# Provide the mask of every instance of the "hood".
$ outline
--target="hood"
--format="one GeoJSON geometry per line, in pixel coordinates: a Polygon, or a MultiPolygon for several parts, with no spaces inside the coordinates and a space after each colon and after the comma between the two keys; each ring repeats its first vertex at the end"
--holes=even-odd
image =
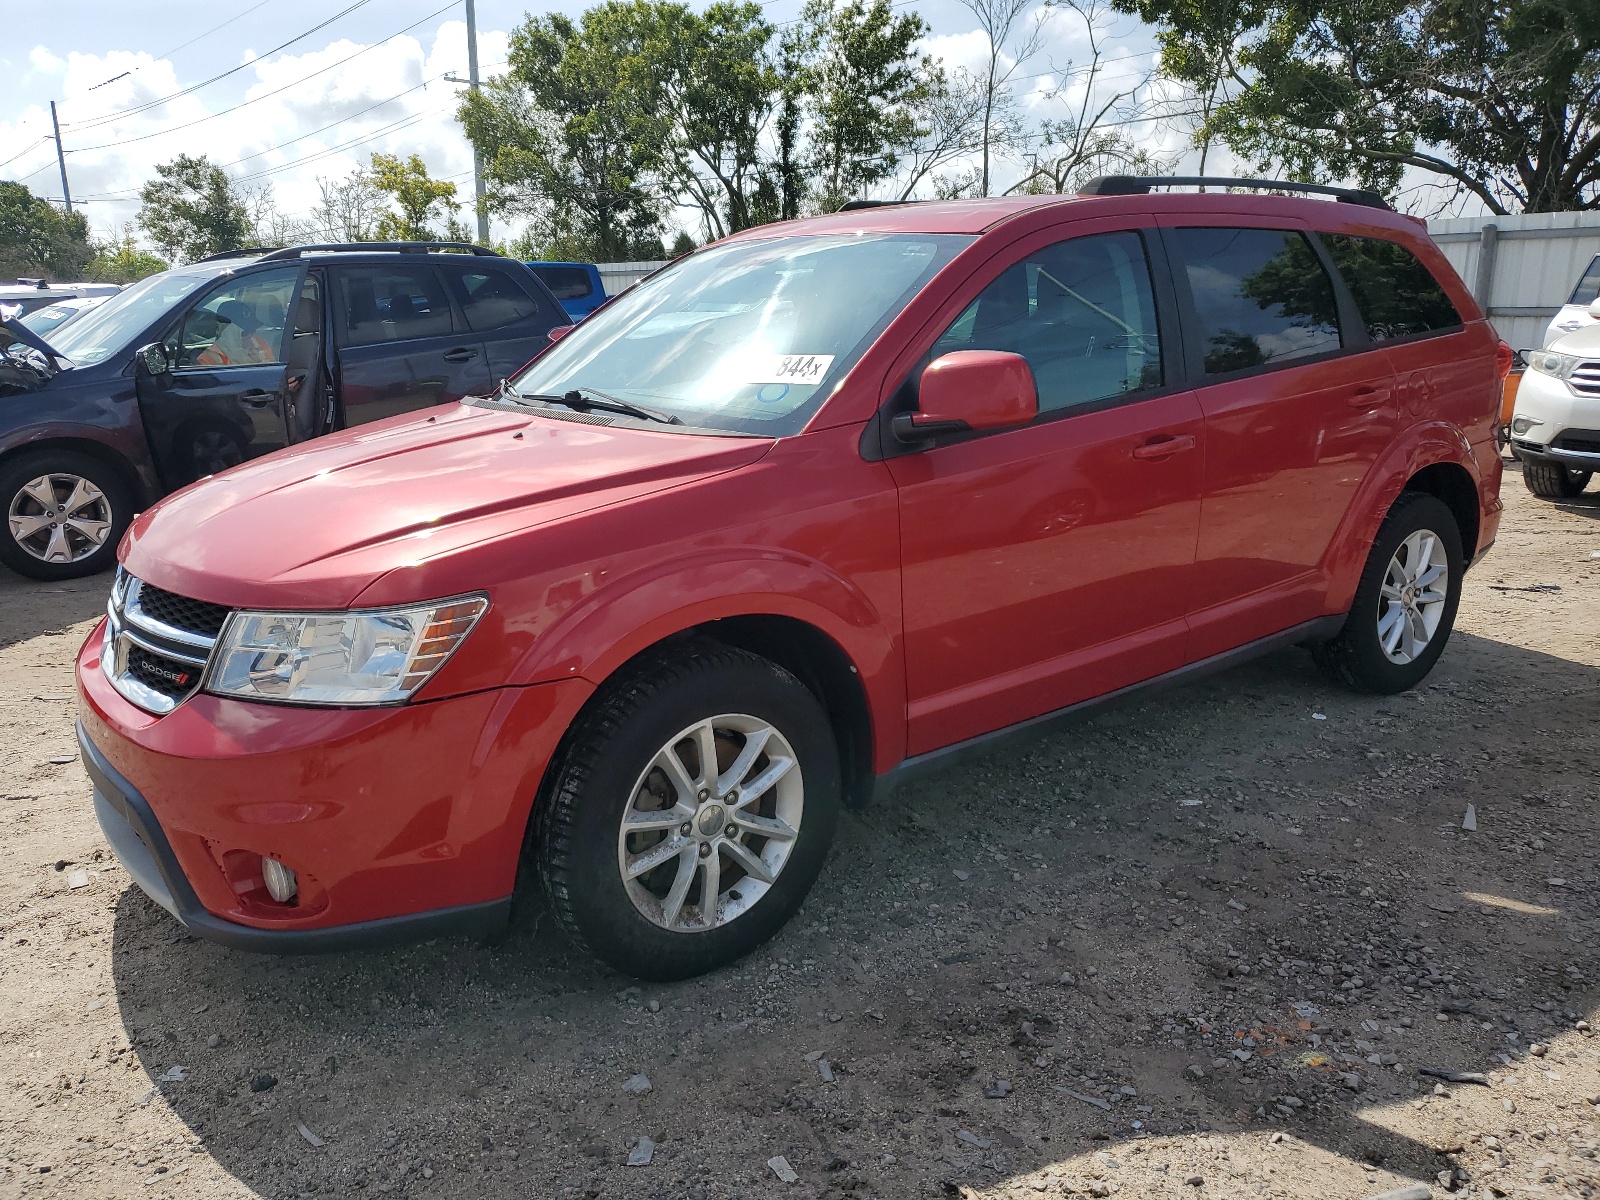
{"type": "Polygon", "coordinates": [[[1600,355],[1600,322],[1596,322],[1584,326],[1562,336],[1549,344],[1546,349],[1557,352],[1588,357],[1600,355]]]}
{"type": "Polygon", "coordinates": [[[772,439],[657,432],[630,426],[609,426],[459,404],[375,423],[266,456],[178,492],[135,520],[124,548],[124,566],[141,579],[178,594],[235,607],[337,608],[350,605],[367,586],[390,571],[432,560],[458,549],[755,462],[771,448],[772,439]]]}
{"type": "Polygon", "coordinates": [[[17,319],[6,318],[0,321],[0,367],[0,396],[19,394],[38,390],[47,384],[67,361],[44,340],[17,319]]]}

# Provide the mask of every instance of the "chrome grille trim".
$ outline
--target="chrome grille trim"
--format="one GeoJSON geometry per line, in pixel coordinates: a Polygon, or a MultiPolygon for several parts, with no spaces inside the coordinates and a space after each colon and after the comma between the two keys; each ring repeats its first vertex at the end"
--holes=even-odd
{"type": "Polygon", "coordinates": [[[102,670],[113,687],[130,702],[158,716],[171,712],[196,691],[208,665],[217,639],[199,632],[178,627],[152,617],[138,602],[144,583],[119,567],[107,606],[108,619],[101,656],[102,670]],[[161,680],[168,672],[175,676],[166,691],[137,676],[141,669],[161,680]],[[143,651],[143,658],[136,664],[134,650],[143,651]],[[147,661],[151,658],[164,661],[168,666],[147,661]]]}
{"type": "Polygon", "coordinates": [[[1581,361],[1572,371],[1568,380],[1570,388],[1575,392],[1588,396],[1600,396],[1600,361],[1581,361]]]}

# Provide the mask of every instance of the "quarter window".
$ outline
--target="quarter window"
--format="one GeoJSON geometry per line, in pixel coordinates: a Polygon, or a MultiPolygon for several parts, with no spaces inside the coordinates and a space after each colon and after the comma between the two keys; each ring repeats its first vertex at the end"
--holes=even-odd
{"type": "Polygon", "coordinates": [[[232,280],[214,290],[186,313],[178,335],[174,359],[178,368],[209,368],[279,363],[289,304],[299,273],[298,266],[254,273],[232,280]]]}
{"type": "Polygon", "coordinates": [[[1406,247],[1384,239],[1332,234],[1318,234],[1361,311],[1368,334],[1377,343],[1426,332],[1459,328],[1463,321],[1446,293],[1426,266],[1406,247]]]}
{"type": "Polygon", "coordinates": [[[453,275],[462,309],[470,327],[478,333],[495,330],[538,315],[539,305],[510,276],[498,271],[468,271],[453,275]]]}
{"type": "Polygon", "coordinates": [[[1297,232],[1265,229],[1184,227],[1170,232],[1191,291],[1206,375],[1218,375],[1278,364],[1335,350],[1342,344],[1333,285],[1307,238],[1297,232]]]}
{"type": "Polygon", "coordinates": [[[957,350],[982,349],[1020,353],[1028,362],[1035,376],[1041,412],[1065,409],[1160,385],[1162,380],[1159,340],[1149,266],[1141,237],[1132,231],[1076,238],[1046,247],[1007,269],[970,304],[934,346],[934,356],[957,350]]]}
{"type": "Polygon", "coordinates": [[[429,267],[386,266],[350,267],[341,272],[340,295],[348,344],[359,345],[446,335],[454,331],[450,303],[437,273],[429,267]]]}

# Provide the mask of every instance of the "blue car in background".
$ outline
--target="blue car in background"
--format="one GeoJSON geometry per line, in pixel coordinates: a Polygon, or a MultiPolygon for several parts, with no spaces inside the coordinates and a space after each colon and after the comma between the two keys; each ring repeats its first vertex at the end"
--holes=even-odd
{"type": "Polygon", "coordinates": [[[551,291],[574,323],[580,321],[605,302],[607,298],[598,269],[594,264],[531,261],[526,264],[551,291]]]}

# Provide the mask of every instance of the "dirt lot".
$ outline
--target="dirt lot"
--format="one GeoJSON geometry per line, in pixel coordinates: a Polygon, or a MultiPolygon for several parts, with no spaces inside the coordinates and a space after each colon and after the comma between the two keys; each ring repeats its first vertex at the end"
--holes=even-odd
{"type": "Polygon", "coordinates": [[[130,886],[99,838],[73,741],[70,659],[104,601],[105,577],[63,588],[0,579],[0,1196],[288,1197],[351,1193],[467,1197],[1037,1196],[1357,1198],[1415,1182],[1473,1197],[1589,1196],[1600,1187],[1600,1039],[1591,1036],[1600,970],[1595,762],[1600,755],[1600,490],[1561,506],[1531,500],[1511,473],[1500,545],[1469,578],[1455,639],[1420,691],[1378,701],[1324,684],[1302,651],[1284,653],[909,789],[890,805],[848,818],[829,866],[801,917],[742,967],[683,985],[637,988],[580,960],[536,917],[498,949],[443,942],[390,953],[290,961],[247,956],[194,940],[130,886]],[[1483,1083],[1441,1083],[1422,1068],[1484,1073],[1483,1083]],[[789,1186],[767,1162],[778,1155],[799,1175],[789,1186]]]}

